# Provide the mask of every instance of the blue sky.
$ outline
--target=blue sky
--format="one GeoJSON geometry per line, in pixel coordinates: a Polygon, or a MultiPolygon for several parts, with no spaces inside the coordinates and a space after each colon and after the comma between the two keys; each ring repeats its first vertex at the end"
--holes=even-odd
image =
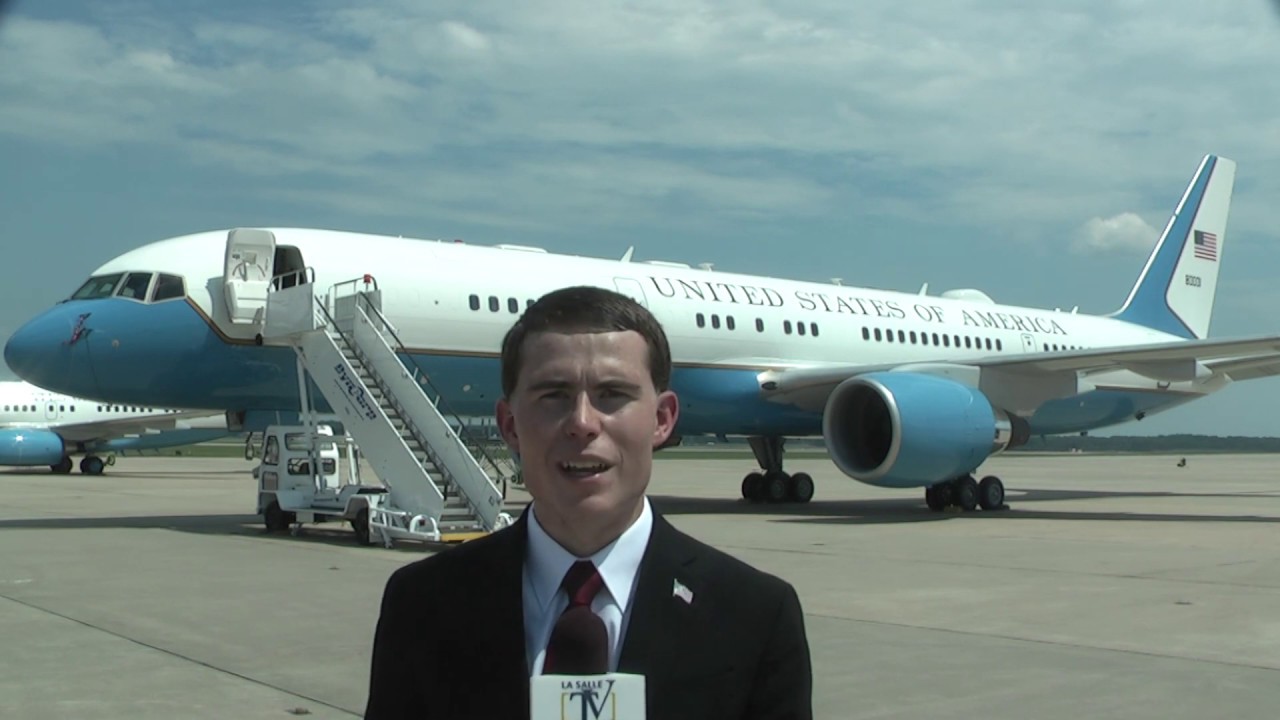
{"type": "MultiPolygon", "coordinates": [[[[75,289],[97,266],[128,249],[169,236],[233,226],[282,225],[538,245],[567,253],[618,256],[635,244],[636,258],[715,263],[717,269],[912,291],[978,287],[1000,302],[1102,313],[1118,308],[1202,155],[1216,152],[1239,162],[1212,335],[1280,333],[1279,232],[1268,211],[1280,196],[1280,11],[1267,0],[1066,3],[831,1],[753,2],[534,0],[519,3],[315,2],[298,4],[127,0],[113,3],[17,0],[0,17],[0,224],[7,260],[0,265],[0,338],[75,289]]],[[[1280,378],[1239,384],[1214,397],[1112,432],[1280,435],[1280,378]]]]}

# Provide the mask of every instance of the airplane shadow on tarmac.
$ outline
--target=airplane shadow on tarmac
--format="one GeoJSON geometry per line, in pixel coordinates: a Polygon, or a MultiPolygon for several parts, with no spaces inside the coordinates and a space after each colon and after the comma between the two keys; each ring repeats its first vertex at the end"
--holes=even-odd
{"type": "MultiPolygon", "coordinates": [[[[737,498],[694,498],[652,494],[650,498],[656,510],[671,516],[720,514],[769,518],[772,522],[863,525],[978,520],[1025,520],[1181,522],[1193,521],[1280,524],[1280,503],[1276,503],[1275,516],[1174,513],[1158,513],[1161,499],[1215,498],[1280,499],[1280,493],[1184,493],[1161,491],[1024,490],[1009,490],[1007,510],[966,513],[955,511],[934,512],[927,510],[922,499],[903,498],[815,501],[804,504],[757,504],[737,498]],[[1150,498],[1152,512],[1053,510],[1053,502],[1117,498],[1150,498]]],[[[259,515],[243,514],[177,515],[14,519],[0,520],[0,530],[45,529],[160,529],[208,535],[226,535],[285,542],[298,542],[359,548],[348,523],[336,522],[303,525],[297,533],[266,533],[259,515]]],[[[419,553],[450,547],[446,544],[396,542],[392,549],[402,552],[419,553]]],[[[508,502],[508,511],[515,518],[525,509],[525,501],[508,502]]],[[[373,546],[382,549],[380,541],[373,546]]]]}

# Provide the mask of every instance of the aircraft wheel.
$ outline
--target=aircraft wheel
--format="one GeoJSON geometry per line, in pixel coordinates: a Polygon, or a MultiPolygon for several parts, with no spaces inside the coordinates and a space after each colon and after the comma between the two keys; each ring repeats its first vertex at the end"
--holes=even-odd
{"type": "Polygon", "coordinates": [[[89,475],[100,475],[104,472],[105,464],[101,458],[97,456],[90,455],[82,459],[79,466],[81,473],[89,475]]]}
{"type": "Polygon", "coordinates": [[[50,466],[53,473],[60,474],[66,474],[70,473],[73,467],[73,463],[70,457],[64,456],[59,462],[50,466]]]}
{"type": "Polygon", "coordinates": [[[371,535],[369,521],[369,511],[367,507],[359,509],[354,519],[351,522],[357,544],[364,546],[371,545],[371,535]]]}
{"type": "Polygon", "coordinates": [[[264,526],[268,533],[273,533],[282,532],[288,530],[290,524],[289,519],[289,514],[284,512],[277,501],[273,499],[263,511],[264,526]]]}
{"type": "Polygon", "coordinates": [[[955,481],[954,490],[954,496],[955,504],[968,513],[977,509],[979,500],[978,486],[977,483],[971,475],[965,475],[955,481]]]}
{"type": "Polygon", "coordinates": [[[985,476],[978,485],[978,502],[983,510],[998,510],[1004,507],[1005,490],[1002,482],[997,476],[985,476]]]}
{"type": "Polygon", "coordinates": [[[753,502],[760,502],[762,498],[765,478],[763,474],[759,472],[753,472],[746,475],[742,481],[741,492],[744,499],[753,502]]]}
{"type": "Polygon", "coordinates": [[[790,495],[792,500],[799,503],[808,503],[812,498],[815,491],[815,485],[813,479],[809,474],[801,472],[791,476],[790,491],[790,495]]]}
{"type": "Polygon", "coordinates": [[[950,503],[952,493],[949,485],[945,484],[940,484],[926,487],[925,494],[926,504],[931,511],[940,512],[944,510],[950,503]]]}
{"type": "Polygon", "coordinates": [[[779,503],[786,500],[789,492],[789,487],[788,477],[786,473],[779,471],[774,471],[765,474],[764,491],[765,500],[770,503],[779,503]]]}

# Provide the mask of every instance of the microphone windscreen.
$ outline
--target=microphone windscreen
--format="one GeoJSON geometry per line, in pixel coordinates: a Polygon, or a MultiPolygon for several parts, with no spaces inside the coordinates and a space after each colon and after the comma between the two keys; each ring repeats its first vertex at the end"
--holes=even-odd
{"type": "Polygon", "coordinates": [[[554,668],[543,672],[570,675],[590,675],[608,673],[608,633],[603,621],[586,606],[566,610],[558,620],[548,647],[548,654],[554,668]]]}

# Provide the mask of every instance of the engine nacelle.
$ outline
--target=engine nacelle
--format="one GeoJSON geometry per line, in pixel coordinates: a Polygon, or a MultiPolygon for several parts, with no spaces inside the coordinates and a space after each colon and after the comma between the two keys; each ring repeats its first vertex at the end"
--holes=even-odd
{"type": "Polygon", "coordinates": [[[823,418],[823,432],[829,455],[842,472],[862,482],[883,487],[925,487],[973,471],[988,457],[1026,442],[1030,435],[1026,420],[993,407],[980,391],[949,379],[911,372],[881,372],[852,377],[840,384],[828,399],[823,418]]]}
{"type": "Polygon", "coordinates": [[[0,465],[11,466],[29,466],[52,465],[59,463],[63,457],[65,452],[62,438],[52,431],[34,428],[28,429],[13,428],[0,431],[0,465]]]}

